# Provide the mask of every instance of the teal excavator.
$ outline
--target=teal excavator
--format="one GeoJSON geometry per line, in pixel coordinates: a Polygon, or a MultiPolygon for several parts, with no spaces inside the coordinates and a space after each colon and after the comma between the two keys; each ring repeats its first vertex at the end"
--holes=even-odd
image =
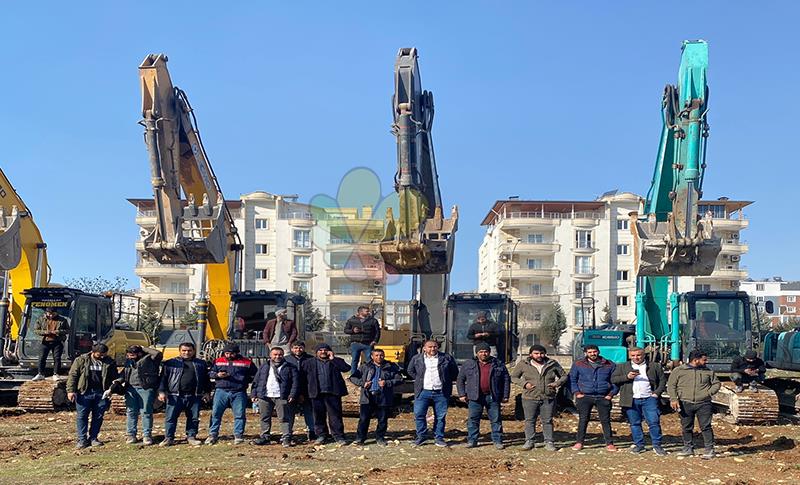
{"type": "MultiPolygon", "coordinates": [[[[731,360],[756,346],[751,318],[751,305],[747,293],[736,291],[678,292],[678,276],[709,276],[714,271],[722,240],[715,235],[711,214],[701,214],[698,210],[706,167],[706,147],[709,131],[707,119],[709,92],[706,80],[709,47],[705,41],[684,41],[677,86],[667,84],[662,101],[662,130],[653,178],[641,213],[631,213],[630,225],[634,240],[634,262],[637,275],[636,322],[633,335],[620,329],[587,330],[582,337],[582,343],[599,343],[605,356],[618,361],[626,360],[627,348],[633,341],[648,352],[650,360],[660,362],[668,369],[674,368],[693,348],[708,352],[709,367],[720,373],[730,372],[731,360]]],[[[735,393],[727,382],[715,399],[717,404],[727,407],[733,420],[740,423],[763,423],[775,421],[778,415],[778,402],[774,392],[762,386],[755,392],[735,393]]]]}

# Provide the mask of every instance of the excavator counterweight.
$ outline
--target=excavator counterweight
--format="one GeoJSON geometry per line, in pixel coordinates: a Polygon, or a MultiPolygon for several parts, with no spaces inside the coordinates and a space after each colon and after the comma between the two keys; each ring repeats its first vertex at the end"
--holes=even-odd
{"type": "Polygon", "coordinates": [[[413,48],[400,48],[395,65],[395,93],[392,98],[393,120],[392,132],[397,137],[397,159],[398,167],[395,179],[395,189],[399,197],[399,212],[397,220],[391,208],[387,210],[385,234],[380,245],[380,251],[388,272],[396,274],[448,274],[452,268],[454,247],[454,238],[457,227],[458,212],[454,206],[449,219],[443,216],[431,131],[434,113],[433,94],[421,89],[417,50],[413,48]]]}

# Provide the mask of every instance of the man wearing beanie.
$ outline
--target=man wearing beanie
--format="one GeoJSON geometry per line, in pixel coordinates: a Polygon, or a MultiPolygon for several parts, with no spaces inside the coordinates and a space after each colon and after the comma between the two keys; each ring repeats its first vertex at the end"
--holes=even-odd
{"type": "Polygon", "coordinates": [[[246,411],[248,402],[247,390],[257,371],[256,367],[251,360],[241,356],[239,346],[229,342],[223,349],[223,355],[215,360],[208,376],[215,381],[215,387],[209,436],[206,440],[207,445],[217,444],[222,418],[226,409],[232,408],[234,416],[234,444],[244,444],[244,434],[246,422],[246,411]]]}
{"type": "Polygon", "coordinates": [[[456,381],[458,393],[460,400],[468,404],[467,439],[467,448],[477,447],[481,417],[485,408],[491,425],[491,436],[496,449],[503,449],[500,404],[508,402],[510,391],[510,377],[507,369],[500,361],[491,355],[491,349],[489,343],[479,342],[476,346],[476,358],[467,361],[462,365],[456,381]]]}
{"type": "Polygon", "coordinates": [[[323,444],[331,434],[339,445],[346,444],[342,414],[342,397],[348,394],[345,382],[341,374],[350,370],[350,366],[341,358],[335,357],[331,347],[326,343],[319,343],[316,348],[315,358],[306,360],[301,363],[301,372],[306,382],[313,409],[315,432],[318,444],[323,444]]]}
{"type": "Polygon", "coordinates": [[[529,352],[529,357],[520,361],[511,372],[511,380],[522,388],[522,404],[525,420],[525,440],[522,450],[532,450],[535,445],[534,441],[537,417],[541,416],[543,436],[546,450],[551,451],[556,451],[553,428],[553,415],[558,388],[566,383],[568,376],[558,362],[547,357],[545,347],[537,344],[530,347],[529,352]]]}
{"type": "Polygon", "coordinates": [[[749,391],[758,392],[758,388],[756,387],[756,383],[763,383],[765,379],[766,368],[763,360],[758,357],[755,350],[747,350],[743,356],[738,356],[732,361],[731,368],[731,378],[736,386],[735,391],[739,393],[744,391],[743,384],[749,384],[749,391]]]}

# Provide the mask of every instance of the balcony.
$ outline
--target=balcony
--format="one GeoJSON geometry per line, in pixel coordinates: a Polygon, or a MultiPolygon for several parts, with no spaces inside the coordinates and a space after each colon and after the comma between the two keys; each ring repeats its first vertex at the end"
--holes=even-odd
{"type": "Polygon", "coordinates": [[[384,271],[380,265],[352,266],[341,264],[332,263],[327,271],[327,276],[330,278],[346,278],[350,280],[360,281],[368,279],[379,280],[383,281],[384,275],[384,271]]]}
{"type": "Polygon", "coordinates": [[[721,252],[729,254],[743,254],[749,251],[749,247],[746,242],[737,239],[733,240],[723,240],[721,252]]]}
{"type": "Polygon", "coordinates": [[[151,227],[155,226],[156,222],[156,214],[155,210],[138,210],[135,219],[135,223],[140,226],[145,227],[151,227]]]}
{"type": "Polygon", "coordinates": [[[313,246],[310,244],[306,245],[300,244],[292,244],[291,248],[290,246],[290,251],[300,254],[309,254],[314,251],[313,250],[313,246]]]}
{"type": "Polygon", "coordinates": [[[541,268],[537,269],[519,268],[513,269],[504,269],[500,271],[500,279],[510,280],[511,278],[516,279],[551,279],[559,276],[560,270],[556,268],[541,268]]]}
{"type": "Polygon", "coordinates": [[[135,274],[140,277],[186,277],[194,275],[195,269],[189,265],[178,264],[172,265],[167,264],[165,265],[153,262],[147,262],[141,261],[135,268],[135,274]]]}
{"type": "Polygon", "coordinates": [[[742,267],[737,268],[719,268],[715,269],[711,275],[705,278],[713,279],[734,280],[742,280],[747,278],[748,274],[747,270],[742,267]]]}
{"type": "Polygon", "coordinates": [[[744,218],[738,219],[721,219],[714,218],[712,221],[715,230],[732,230],[736,231],[744,229],[749,226],[749,220],[744,218]]]}
{"type": "Polygon", "coordinates": [[[339,289],[331,289],[328,294],[327,299],[328,303],[351,303],[355,304],[362,303],[369,303],[373,302],[377,299],[382,300],[383,296],[381,290],[361,290],[339,289]]]}
{"type": "Polygon", "coordinates": [[[572,251],[576,254],[591,254],[599,250],[591,243],[586,242],[582,242],[571,248],[572,251]]]}
{"type": "Polygon", "coordinates": [[[147,291],[142,291],[140,290],[134,294],[145,302],[150,301],[164,302],[168,300],[172,300],[176,302],[190,302],[194,300],[195,294],[188,292],[169,292],[147,291]]]}
{"type": "Polygon", "coordinates": [[[326,248],[325,249],[329,252],[361,253],[372,254],[379,255],[379,250],[377,241],[361,241],[357,243],[353,239],[331,238],[326,248]]]}
{"type": "Polygon", "coordinates": [[[516,294],[511,297],[516,301],[522,303],[532,303],[553,304],[559,302],[559,295],[555,293],[544,293],[540,294],[516,294]]]}
{"type": "Polygon", "coordinates": [[[590,212],[579,212],[574,214],[573,221],[573,225],[580,227],[594,227],[599,225],[600,221],[603,217],[600,213],[590,212]]]}
{"type": "Polygon", "coordinates": [[[581,271],[571,273],[571,278],[578,280],[589,280],[594,278],[598,276],[596,273],[594,268],[582,268],[581,271]]]}
{"type": "Polygon", "coordinates": [[[529,243],[525,242],[515,243],[505,243],[501,244],[500,249],[501,254],[550,254],[558,252],[560,249],[560,244],[556,243],[529,243]]]}

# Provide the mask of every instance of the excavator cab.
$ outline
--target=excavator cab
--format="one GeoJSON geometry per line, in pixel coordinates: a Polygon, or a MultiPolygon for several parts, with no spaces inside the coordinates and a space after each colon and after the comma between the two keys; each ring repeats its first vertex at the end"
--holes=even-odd
{"type": "Polygon", "coordinates": [[[450,295],[447,300],[447,333],[444,348],[449,353],[460,363],[475,357],[473,342],[467,336],[470,327],[482,311],[488,320],[497,323],[501,331],[497,347],[498,358],[505,362],[513,362],[516,358],[518,343],[517,312],[517,304],[506,295],[498,293],[461,293],[450,295]]]}
{"type": "Polygon", "coordinates": [[[682,354],[687,355],[693,348],[708,352],[708,366],[718,372],[730,372],[730,365],[734,358],[753,348],[752,323],[748,295],[744,292],[718,292],[689,292],[681,295],[679,306],[681,331],[684,336],[682,354]]]}
{"type": "Polygon", "coordinates": [[[4,207],[0,206],[0,270],[5,271],[16,267],[20,263],[22,248],[20,238],[20,219],[17,209],[12,210],[11,214],[6,215],[4,207]]]}

